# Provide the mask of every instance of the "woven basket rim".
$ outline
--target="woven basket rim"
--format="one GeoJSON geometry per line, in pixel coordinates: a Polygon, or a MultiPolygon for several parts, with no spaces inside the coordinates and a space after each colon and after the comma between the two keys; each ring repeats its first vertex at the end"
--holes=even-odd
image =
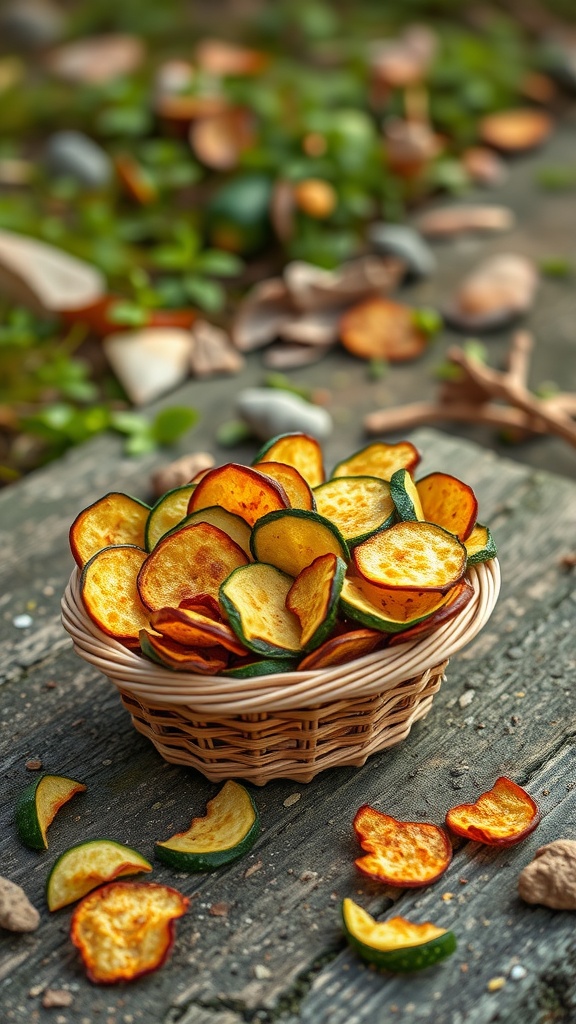
{"type": "Polygon", "coordinates": [[[500,571],[498,559],[470,566],[467,575],[474,589],[474,596],[460,613],[426,637],[382,649],[336,667],[299,672],[293,671],[243,679],[171,671],[150,661],[102,632],[85,612],[80,592],[80,570],[74,567],[62,599],[62,623],[72,637],[77,653],[109,678],[119,689],[145,701],[192,707],[201,712],[229,715],[262,714],[317,706],[328,701],[365,696],[384,691],[445,661],[471,641],[487,622],[495,606],[500,587],[500,571]]]}

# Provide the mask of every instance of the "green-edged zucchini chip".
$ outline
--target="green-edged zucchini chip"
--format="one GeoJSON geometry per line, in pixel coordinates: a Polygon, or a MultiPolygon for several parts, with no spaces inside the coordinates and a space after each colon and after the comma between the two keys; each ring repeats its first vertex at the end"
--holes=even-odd
{"type": "Polygon", "coordinates": [[[275,566],[291,576],[295,577],[314,560],[321,555],[331,553],[348,563],[349,555],[347,544],[336,526],[329,520],[315,512],[297,509],[269,513],[255,524],[251,538],[251,550],[255,559],[275,566]]]}
{"type": "Polygon", "coordinates": [[[157,858],[177,870],[193,872],[213,870],[237,859],[252,847],[260,831],[259,817],[253,799],[245,787],[229,779],[214,798],[208,802],[205,817],[194,818],[189,828],[184,832],[175,834],[167,840],[154,844],[157,858]]]}
{"type": "Polygon", "coordinates": [[[421,455],[411,442],[402,441],[395,444],[390,444],[383,442],[375,442],[354,453],[337,464],[332,473],[332,478],[344,476],[374,476],[389,481],[396,470],[404,468],[412,473],[421,460],[421,455]]]}
{"type": "Polygon", "coordinates": [[[276,436],[268,441],[257,454],[252,464],[256,466],[264,462],[273,462],[284,463],[295,468],[309,485],[312,489],[322,483],[325,479],[322,452],[319,442],[314,438],[306,434],[294,432],[276,436]]]}
{"type": "Polygon", "coordinates": [[[375,587],[369,588],[357,577],[345,579],[340,599],[342,610],[345,616],[367,627],[390,633],[395,633],[405,630],[428,617],[448,600],[448,596],[437,592],[424,592],[414,591],[402,592],[402,600],[391,597],[389,592],[375,587]]]}
{"type": "Polygon", "coordinates": [[[230,537],[245,553],[248,559],[251,560],[250,543],[251,528],[242,517],[218,506],[210,506],[185,515],[187,516],[165,536],[172,534],[181,528],[202,522],[214,526],[230,537]]]}
{"type": "Polygon", "coordinates": [[[427,518],[423,511],[417,487],[407,469],[399,469],[391,476],[390,487],[391,496],[400,521],[423,521],[427,518]]]}
{"type": "Polygon", "coordinates": [[[273,565],[256,562],[235,570],[223,583],[220,589],[220,602],[234,631],[246,648],[266,657],[271,657],[301,652],[301,628],[298,618],[286,606],[286,598],[294,580],[273,565]]]}
{"type": "Polygon", "coordinates": [[[468,564],[470,565],[489,560],[497,556],[497,548],[489,528],[477,522],[472,531],[464,542],[468,557],[468,564]]]}
{"type": "Polygon", "coordinates": [[[374,535],[354,548],[353,557],[357,572],[372,585],[388,588],[446,591],[461,579],[465,572],[467,555],[464,547],[455,536],[442,528],[430,523],[414,521],[399,522],[387,530],[374,535]]]}
{"type": "Polygon", "coordinates": [[[376,532],[392,525],[395,511],[389,484],[381,478],[364,476],[351,476],[332,479],[316,488],[314,492],[318,513],[335,524],[344,538],[350,546],[357,544],[376,532]]]}
{"type": "Polygon", "coordinates": [[[313,649],[328,638],[334,627],[337,616],[339,598],[346,571],[346,563],[335,555],[331,553],[318,557],[300,573],[292,585],[286,597],[286,607],[296,615],[300,623],[302,631],[300,640],[302,648],[313,649]]]}
{"type": "Polygon", "coordinates": [[[146,549],[149,553],[164,535],[182,521],[187,514],[189,499],[195,488],[196,484],[189,484],[172,489],[160,497],[149,513],[145,530],[145,543],[146,549]]]}
{"type": "Polygon", "coordinates": [[[452,931],[440,928],[430,922],[417,924],[398,916],[379,923],[366,911],[347,897],[342,903],[342,913],[344,932],[348,942],[363,960],[379,968],[393,972],[405,973],[427,968],[451,955],[456,949],[456,937],[452,931]]]}

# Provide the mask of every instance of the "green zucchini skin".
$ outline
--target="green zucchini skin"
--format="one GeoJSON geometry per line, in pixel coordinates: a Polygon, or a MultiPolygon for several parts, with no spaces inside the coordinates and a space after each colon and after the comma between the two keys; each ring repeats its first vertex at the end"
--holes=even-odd
{"type": "Polygon", "coordinates": [[[390,492],[400,521],[418,521],[418,516],[413,502],[406,488],[405,483],[406,475],[410,479],[410,474],[405,469],[399,469],[393,473],[390,479],[390,492]]]}
{"type": "Polygon", "coordinates": [[[283,672],[287,672],[295,670],[300,658],[277,657],[279,658],[265,658],[247,665],[229,668],[222,671],[219,675],[236,678],[251,678],[283,672]]]}
{"type": "Polygon", "coordinates": [[[315,649],[331,636],[335,628],[339,613],[340,607],[339,601],[346,573],[347,567],[345,562],[337,557],[337,568],[332,580],[328,612],[325,618],[320,624],[304,648],[303,653],[308,653],[315,649]]]}
{"type": "Polygon", "coordinates": [[[163,863],[177,870],[192,873],[213,871],[235,861],[246,854],[253,846],[260,833],[260,819],[259,814],[251,794],[247,793],[255,816],[253,823],[241,841],[235,845],[226,849],[194,853],[188,853],[184,851],[172,849],[166,844],[156,843],[154,849],[156,858],[163,863]]]}
{"type": "Polygon", "coordinates": [[[393,950],[379,950],[361,941],[348,929],[343,903],[341,914],[344,933],[348,943],[355,951],[361,959],[379,969],[395,973],[412,973],[429,967],[445,959],[454,953],[457,947],[457,941],[454,932],[449,930],[427,942],[413,946],[408,946],[393,950]]]}
{"type": "Polygon", "coordinates": [[[26,846],[36,850],[46,850],[47,846],[42,835],[39,825],[36,807],[36,793],[39,783],[46,774],[42,774],[31,783],[22,791],[17,804],[15,818],[17,832],[26,846]]]}
{"type": "Polygon", "coordinates": [[[497,547],[493,537],[488,527],[482,524],[476,524],[481,526],[487,531],[487,539],[484,548],[467,557],[467,565],[474,565],[495,558],[497,555],[497,547]]]}
{"type": "MultiPolygon", "coordinates": [[[[150,511],[145,528],[145,549],[150,553],[153,549],[158,541],[164,537],[168,532],[172,532],[179,523],[177,523],[153,542],[151,534],[158,514],[166,504],[172,505],[174,501],[180,495],[184,495],[186,491],[189,496],[193,491],[196,485],[186,484],[179,487],[174,488],[168,491],[160,497],[150,511]]],[[[183,514],[186,515],[186,509],[183,514]]]]}

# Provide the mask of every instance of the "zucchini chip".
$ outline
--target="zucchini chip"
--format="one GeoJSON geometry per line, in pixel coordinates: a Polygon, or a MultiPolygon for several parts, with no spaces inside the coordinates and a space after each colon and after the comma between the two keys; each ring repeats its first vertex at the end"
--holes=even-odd
{"type": "Polygon", "coordinates": [[[284,489],[289,499],[291,508],[299,508],[314,511],[316,507],[314,495],[309,485],[300,473],[292,466],[280,462],[264,461],[259,464],[259,472],[277,481],[284,489]]]}
{"type": "Polygon", "coordinates": [[[319,442],[308,434],[295,432],[279,435],[269,440],[260,450],[251,464],[255,466],[265,462],[278,462],[294,467],[312,489],[317,486],[325,480],[322,452],[319,442]]]}
{"type": "Polygon", "coordinates": [[[378,477],[388,481],[396,470],[403,468],[412,473],[420,462],[421,458],[420,454],[411,442],[403,441],[392,444],[381,442],[375,442],[363,448],[337,464],[332,473],[332,478],[344,476],[369,476],[378,477]]]}
{"type": "Polygon", "coordinates": [[[272,511],[289,507],[289,500],[282,486],[275,480],[249,467],[238,464],[230,463],[209,471],[197,485],[191,497],[188,508],[189,513],[212,506],[219,506],[230,512],[240,516],[251,526],[262,516],[272,511]]]}
{"type": "Polygon", "coordinates": [[[270,658],[257,660],[253,660],[232,666],[222,671],[220,675],[236,678],[254,678],[260,676],[292,671],[296,668],[297,662],[297,657],[281,657],[277,658],[270,658]]]}
{"type": "Polygon", "coordinates": [[[300,641],[302,648],[313,649],[327,639],[335,626],[338,609],[338,603],[346,571],[346,563],[335,555],[330,553],[318,557],[298,575],[287,594],[285,607],[295,614],[300,623],[302,631],[300,641]]]}
{"type": "Polygon", "coordinates": [[[273,565],[256,562],[235,570],[224,582],[220,589],[220,602],[236,635],[247,648],[266,657],[271,657],[301,652],[301,628],[297,616],[286,607],[286,598],[294,580],[273,565]]]}
{"type": "Polygon", "coordinates": [[[472,531],[464,542],[468,557],[467,559],[468,565],[476,564],[496,557],[497,553],[496,545],[488,527],[477,522],[472,531]]]}
{"type": "Polygon", "coordinates": [[[148,612],[141,601],[137,585],[138,574],[147,557],[146,552],[134,545],[118,545],[99,550],[84,566],[80,580],[80,590],[84,606],[89,616],[103,632],[129,646],[137,646],[139,630],[148,625],[148,612]]]}
{"type": "Polygon", "coordinates": [[[185,914],[190,901],[175,889],[156,883],[114,882],[85,897],[75,910],[71,922],[70,939],[79,951],[89,979],[95,984],[110,984],[129,981],[158,969],[166,961],[174,941],[174,921],[185,914]]]}
{"type": "Polygon", "coordinates": [[[397,588],[445,592],[461,579],[466,569],[466,550],[454,535],[436,525],[423,522],[410,521],[398,523],[387,530],[374,535],[354,548],[352,556],[358,573],[371,584],[385,588],[397,588]]]}
{"type": "Polygon", "coordinates": [[[537,804],[526,791],[507,777],[498,777],[492,789],[481,794],[474,803],[459,805],[451,808],[446,815],[446,823],[450,830],[467,839],[495,846],[510,846],[522,840],[536,828],[540,821],[541,815],[537,804]]]}
{"type": "Polygon", "coordinates": [[[318,513],[335,524],[350,547],[366,539],[374,533],[391,526],[394,520],[394,504],[389,483],[380,478],[365,476],[337,477],[319,486],[314,492],[318,513]]]}
{"type": "Polygon", "coordinates": [[[217,598],[220,585],[236,567],[247,564],[248,558],[242,549],[223,531],[207,523],[200,522],[181,528],[160,541],[142,564],[137,580],[138,590],[143,604],[152,611],[167,607],[176,607],[185,599],[207,594],[217,598]]]}
{"type": "Polygon", "coordinates": [[[399,469],[391,476],[390,487],[391,496],[400,521],[425,521],[427,518],[423,510],[417,488],[409,472],[405,469],[399,469]]]}
{"type": "Polygon", "coordinates": [[[297,509],[269,513],[255,524],[251,538],[251,548],[253,556],[257,561],[273,565],[292,576],[296,577],[319,556],[331,553],[348,563],[349,555],[347,544],[334,523],[315,512],[297,509]]]}
{"type": "Polygon", "coordinates": [[[382,588],[369,587],[357,577],[345,578],[341,594],[340,603],[345,616],[367,627],[389,633],[399,633],[415,626],[428,618],[448,601],[451,591],[446,595],[436,591],[389,591],[382,588]]]}
{"type": "Polygon", "coordinates": [[[354,817],[353,826],[362,848],[368,855],[355,860],[356,865],[362,873],[389,885],[405,887],[420,887],[434,882],[447,870],[452,858],[452,846],[445,830],[433,824],[398,820],[367,805],[362,805],[354,817]]]}
{"type": "Polygon", "coordinates": [[[231,538],[245,553],[250,561],[251,559],[250,544],[251,526],[240,516],[216,505],[204,508],[186,515],[179,525],[168,532],[172,534],[182,527],[196,524],[202,522],[216,527],[231,538]]]}
{"type": "Polygon", "coordinates": [[[478,502],[471,487],[452,475],[436,471],[424,477],[417,482],[416,487],[421,503],[424,520],[437,524],[455,535],[463,542],[468,538],[474,528],[478,509],[478,502]]]}
{"type": "Polygon", "coordinates": [[[123,876],[152,871],[152,865],[134,849],[111,840],[98,839],[81,843],[68,849],[56,860],[47,879],[46,894],[49,911],[55,911],[78,900],[101,884],[123,876]]]}
{"type": "Polygon", "coordinates": [[[430,922],[418,924],[399,916],[379,923],[366,911],[347,897],[342,904],[342,914],[344,933],[349,944],[364,961],[381,969],[397,973],[408,973],[429,967],[451,955],[457,948],[456,938],[453,932],[436,926],[430,922]]]}
{"type": "Polygon", "coordinates": [[[164,535],[184,519],[187,514],[189,499],[195,488],[195,484],[188,484],[171,490],[160,497],[149,513],[145,530],[145,543],[146,549],[149,553],[164,535]]]}
{"type": "Polygon", "coordinates": [[[86,790],[86,785],[67,777],[45,774],[40,776],[24,789],[18,801],[15,814],[17,831],[24,844],[33,849],[43,850],[48,848],[46,832],[60,808],[77,793],[86,790]]]}
{"type": "Polygon", "coordinates": [[[233,653],[241,656],[247,654],[246,650],[230,627],[227,623],[217,621],[195,610],[182,608],[163,608],[150,614],[150,623],[157,632],[183,646],[203,648],[221,645],[233,653]]]}
{"type": "Polygon", "coordinates": [[[223,646],[217,645],[210,647],[195,648],[190,646],[185,646],[167,637],[158,636],[144,629],[140,633],[140,647],[143,655],[166,668],[177,671],[184,671],[208,675],[217,675],[228,665],[228,652],[223,646]]]}
{"type": "Polygon", "coordinates": [[[332,637],[305,657],[298,666],[298,672],[331,667],[341,665],[370,653],[383,643],[383,637],[380,631],[369,628],[350,630],[346,632],[332,637]]]}
{"type": "Polygon", "coordinates": [[[193,819],[189,828],[184,832],[175,834],[169,839],[155,844],[155,852],[158,859],[179,871],[197,872],[214,870],[239,858],[250,850],[257,838],[260,830],[259,816],[254,801],[245,787],[230,779],[207,804],[205,817],[193,819]]]}
{"type": "Polygon", "coordinates": [[[96,552],[107,547],[131,544],[141,548],[145,548],[145,530],[151,507],[123,493],[117,492],[110,492],[80,512],[70,527],[69,536],[70,547],[74,558],[81,569],[96,552]]]}

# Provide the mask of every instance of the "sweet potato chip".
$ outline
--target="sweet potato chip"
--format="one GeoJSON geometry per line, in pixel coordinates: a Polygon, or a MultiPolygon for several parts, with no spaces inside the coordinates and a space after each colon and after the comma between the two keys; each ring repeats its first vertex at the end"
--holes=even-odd
{"type": "Polygon", "coordinates": [[[290,503],[285,491],[278,482],[252,468],[238,464],[230,463],[209,471],[197,485],[189,503],[189,513],[212,506],[219,506],[241,517],[251,526],[262,516],[272,511],[290,507],[290,503]]]}
{"type": "Polygon", "coordinates": [[[131,545],[119,545],[105,548],[95,554],[86,564],[81,574],[80,589],[84,606],[89,616],[103,632],[130,646],[137,646],[140,629],[148,625],[148,612],[141,601],[137,587],[138,573],[147,555],[141,548],[131,545]]]}
{"type": "Polygon", "coordinates": [[[207,523],[198,523],[180,529],[159,542],[143,563],[138,576],[137,586],[142,601],[151,611],[166,607],[177,607],[182,600],[205,593],[217,598],[220,585],[234,569],[248,562],[248,558],[239,546],[223,531],[207,523]]]}
{"type": "Polygon", "coordinates": [[[228,651],[221,646],[205,647],[201,649],[183,645],[165,636],[158,636],[143,628],[140,632],[140,646],[142,654],[164,667],[179,671],[185,671],[202,674],[216,675],[228,665],[228,651]]]}
{"type": "Polygon", "coordinates": [[[377,359],[389,362],[402,362],[414,359],[422,355],[427,346],[427,336],[417,325],[411,308],[381,297],[374,297],[363,301],[347,310],[342,317],[340,323],[340,336],[343,346],[352,354],[362,359],[370,360],[377,359]]]}
{"type": "Polygon", "coordinates": [[[217,622],[195,610],[180,608],[162,608],[150,614],[150,623],[154,629],[161,634],[164,638],[168,638],[184,646],[196,648],[207,648],[219,645],[240,656],[245,655],[247,652],[230,627],[225,622],[217,622]]]}
{"type": "Polygon", "coordinates": [[[452,847],[447,833],[440,827],[427,823],[401,821],[364,804],[355,815],[353,826],[362,848],[369,855],[356,859],[355,863],[363,873],[386,884],[407,887],[417,887],[435,882],[447,869],[452,858],[452,847]]]}
{"type": "Polygon", "coordinates": [[[268,476],[280,483],[289,498],[291,507],[315,511],[316,505],[314,496],[310,487],[299,472],[293,466],[277,462],[267,461],[259,464],[259,470],[263,475],[268,476]]]}
{"type": "Polygon", "coordinates": [[[72,918],[70,936],[73,943],[79,950],[89,978],[94,983],[107,984],[128,981],[159,968],[167,959],[174,940],[174,921],[184,915],[189,905],[189,900],[173,888],[155,883],[113,882],[86,896],[77,907],[72,918]]]}
{"type": "Polygon", "coordinates": [[[436,471],[424,477],[417,482],[416,487],[423,511],[423,517],[426,521],[442,527],[455,535],[463,542],[468,538],[474,527],[479,504],[471,487],[452,475],[436,471]]]}
{"type": "Polygon", "coordinates": [[[351,476],[332,479],[316,488],[314,492],[318,513],[331,521],[337,526],[345,540],[351,545],[357,544],[374,533],[392,524],[394,520],[394,507],[389,484],[380,478],[365,476],[351,476]]]}
{"type": "Polygon", "coordinates": [[[123,493],[117,492],[110,492],[80,512],[72,524],[69,534],[70,545],[73,556],[80,568],[98,551],[106,547],[130,544],[145,548],[145,529],[150,510],[149,506],[123,493]]]}
{"type": "Polygon", "coordinates": [[[222,616],[219,604],[214,596],[207,594],[199,594],[194,597],[184,599],[179,603],[178,607],[182,609],[198,612],[208,618],[218,622],[222,622],[222,616]]]}
{"type": "Polygon", "coordinates": [[[332,478],[344,476],[366,476],[377,477],[389,481],[396,470],[404,468],[411,473],[415,470],[421,459],[420,453],[411,442],[403,441],[392,444],[381,442],[375,442],[358,451],[336,465],[332,474],[332,478]]]}
{"type": "Polygon", "coordinates": [[[446,823],[452,831],[468,839],[489,845],[500,846],[513,845],[528,836],[539,824],[541,815],[537,804],[524,789],[507,777],[502,776],[497,779],[492,789],[481,794],[474,803],[459,805],[451,808],[446,815],[446,823]]]}
{"type": "Polygon", "coordinates": [[[279,435],[266,442],[253,461],[253,466],[257,467],[260,463],[273,461],[287,464],[294,467],[313,489],[325,480],[322,452],[319,442],[314,438],[306,434],[297,432],[279,435]]]}
{"type": "Polygon", "coordinates": [[[298,672],[331,667],[341,665],[370,653],[385,641],[381,631],[367,628],[353,630],[331,637],[305,657],[298,665],[298,672]]]}
{"type": "Polygon", "coordinates": [[[550,134],[553,127],[553,122],[551,118],[546,112],[528,107],[498,112],[485,116],[480,122],[479,128],[482,141],[502,151],[512,153],[523,152],[536,147],[543,143],[550,134]]]}
{"type": "Polygon", "coordinates": [[[286,606],[299,620],[302,630],[300,641],[302,647],[316,647],[329,636],[335,624],[338,608],[338,602],[346,570],[346,563],[336,555],[329,553],[317,558],[300,573],[292,585],[286,597],[286,606]]]}
{"type": "Polygon", "coordinates": [[[375,534],[354,548],[352,554],[357,573],[370,584],[387,589],[397,588],[422,591],[433,590],[444,593],[457,583],[463,576],[466,568],[466,550],[456,537],[442,528],[430,523],[415,521],[399,522],[387,530],[375,534]]]}

